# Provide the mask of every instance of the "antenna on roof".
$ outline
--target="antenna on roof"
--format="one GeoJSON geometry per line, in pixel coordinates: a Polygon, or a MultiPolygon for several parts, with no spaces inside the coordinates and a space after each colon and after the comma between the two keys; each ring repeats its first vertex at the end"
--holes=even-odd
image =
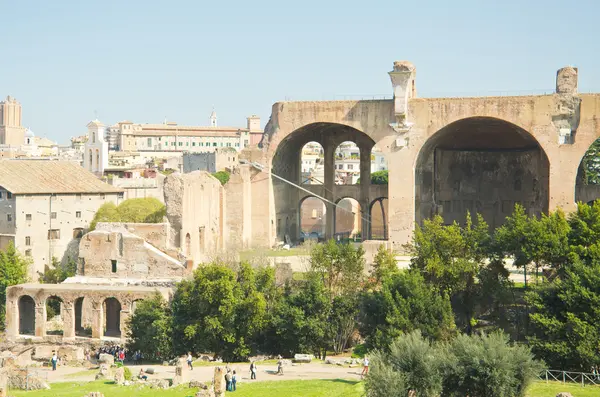
{"type": "Polygon", "coordinates": [[[94,119],[97,120],[98,120],[98,114],[97,110],[94,110],[94,119]]]}

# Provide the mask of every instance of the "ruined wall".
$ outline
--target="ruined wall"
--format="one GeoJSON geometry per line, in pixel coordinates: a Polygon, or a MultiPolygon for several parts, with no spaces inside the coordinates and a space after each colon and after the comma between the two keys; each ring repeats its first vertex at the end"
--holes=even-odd
{"type": "Polygon", "coordinates": [[[149,243],[159,249],[164,251],[168,249],[168,245],[170,229],[168,223],[159,223],[155,224],[149,223],[119,223],[117,222],[113,223],[99,222],[96,226],[95,230],[102,231],[127,231],[146,240],[149,243]]]}
{"type": "Polygon", "coordinates": [[[164,187],[167,216],[170,226],[170,242],[172,247],[179,248],[182,253],[193,260],[194,265],[209,260],[224,250],[229,237],[226,225],[226,203],[224,189],[220,182],[205,171],[195,171],[188,174],[173,173],[166,178],[164,187]]]}
{"type": "Polygon", "coordinates": [[[80,248],[80,274],[89,277],[124,278],[140,278],[144,279],[153,278],[182,277],[186,274],[186,270],[182,263],[166,254],[147,242],[143,238],[122,230],[117,226],[117,231],[98,230],[88,233],[81,239],[80,248]]]}
{"type": "Polygon", "coordinates": [[[436,149],[435,154],[435,177],[433,196],[446,223],[463,222],[467,211],[472,214],[481,213],[492,229],[501,225],[506,217],[512,214],[516,202],[523,205],[529,213],[538,215],[548,209],[548,168],[540,150],[503,152],[491,151],[465,151],[436,149]]]}
{"type": "Polygon", "coordinates": [[[226,224],[229,234],[228,248],[233,250],[246,249],[252,245],[252,195],[251,170],[249,165],[242,165],[234,169],[230,176],[228,183],[224,187],[227,200],[226,213],[226,224]]]}

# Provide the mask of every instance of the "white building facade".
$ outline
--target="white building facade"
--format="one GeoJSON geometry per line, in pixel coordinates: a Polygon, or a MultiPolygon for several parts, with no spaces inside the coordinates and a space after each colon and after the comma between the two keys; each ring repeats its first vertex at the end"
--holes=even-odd
{"type": "Polygon", "coordinates": [[[94,120],[87,125],[88,131],[88,138],[85,144],[83,163],[84,168],[88,171],[93,173],[98,176],[102,176],[104,174],[104,170],[108,167],[108,144],[105,139],[106,126],[97,120],[94,120]]]}

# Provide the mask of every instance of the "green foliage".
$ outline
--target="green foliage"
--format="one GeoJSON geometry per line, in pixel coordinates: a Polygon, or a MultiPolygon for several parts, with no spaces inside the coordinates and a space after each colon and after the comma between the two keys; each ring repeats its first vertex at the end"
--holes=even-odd
{"type": "Polygon", "coordinates": [[[531,352],[527,347],[519,345],[511,346],[508,342],[508,337],[500,333],[493,333],[489,335],[460,335],[445,347],[444,351],[439,360],[443,365],[443,390],[440,396],[447,397],[509,397],[524,396],[527,388],[544,367],[542,363],[533,359],[531,352]]]}
{"type": "Polygon", "coordinates": [[[28,277],[28,271],[31,261],[27,258],[21,256],[15,248],[13,243],[11,241],[4,251],[0,251],[0,329],[4,329],[5,323],[5,313],[6,291],[7,287],[23,283],[27,281],[28,277]]]}
{"type": "Polygon", "coordinates": [[[427,397],[439,395],[442,389],[442,380],[440,355],[437,348],[424,339],[418,331],[415,331],[400,337],[391,343],[388,354],[378,350],[373,353],[370,372],[366,382],[366,388],[370,397],[398,396],[406,396],[410,390],[414,390],[416,397],[427,397]]]}
{"type": "Polygon", "coordinates": [[[367,353],[367,349],[366,345],[361,343],[362,344],[358,344],[355,346],[354,347],[352,351],[352,358],[363,358],[367,353]]]}
{"type": "MultiPolygon", "coordinates": [[[[478,314],[486,311],[490,308],[480,305],[485,301],[480,298],[487,293],[477,281],[478,277],[484,272],[497,270],[494,263],[489,264],[485,262],[489,256],[491,241],[488,226],[481,216],[477,214],[477,220],[474,224],[468,212],[465,225],[461,227],[456,223],[446,226],[440,216],[436,216],[424,222],[422,227],[417,227],[414,233],[412,244],[406,246],[407,251],[412,255],[411,264],[411,269],[422,274],[426,282],[433,286],[443,294],[448,294],[452,302],[457,324],[470,334],[475,324],[478,314]]],[[[496,280],[498,289],[504,285],[508,273],[495,271],[496,279],[489,278],[490,283],[496,280]]]]}
{"type": "Polygon", "coordinates": [[[584,184],[588,184],[593,185],[600,184],[600,140],[596,140],[590,146],[584,155],[581,165],[580,171],[584,172],[583,173],[583,180],[584,184]]]}
{"type": "Polygon", "coordinates": [[[533,351],[553,368],[559,368],[565,370],[588,371],[591,366],[600,365],[600,325],[598,321],[600,296],[600,245],[593,245],[587,252],[588,258],[584,261],[575,254],[571,255],[570,260],[559,278],[550,283],[545,283],[535,287],[528,293],[527,298],[532,307],[531,320],[531,334],[528,339],[533,351]]]}
{"type": "Polygon", "coordinates": [[[361,335],[366,339],[366,343],[369,348],[387,349],[391,342],[403,333],[419,330],[428,338],[445,340],[453,336],[456,332],[454,323],[453,314],[449,299],[446,295],[440,295],[435,288],[427,284],[421,274],[415,271],[397,271],[384,278],[380,289],[364,296],[360,326],[361,335]]]}
{"type": "Polygon", "coordinates": [[[213,176],[220,181],[222,185],[226,185],[230,178],[230,173],[226,171],[218,171],[212,174],[212,176],[213,176]]]}
{"type": "Polygon", "coordinates": [[[139,223],[161,223],[166,213],[166,207],[157,198],[136,198],[134,199],[127,199],[117,206],[111,202],[106,203],[101,206],[96,213],[90,225],[90,230],[94,230],[98,222],[116,222],[139,223]]]}
{"type": "Polygon", "coordinates": [[[310,274],[294,288],[289,287],[285,289],[283,296],[274,309],[267,334],[269,342],[269,351],[286,356],[290,356],[299,352],[312,352],[320,355],[321,349],[327,346],[329,327],[328,320],[332,304],[327,291],[321,279],[315,273],[310,274]]]}
{"type": "Polygon", "coordinates": [[[371,176],[371,184],[378,185],[388,184],[388,170],[385,170],[381,171],[377,171],[372,173],[371,176]]]}
{"type": "Polygon", "coordinates": [[[61,263],[57,258],[53,257],[52,260],[52,264],[50,267],[46,265],[45,269],[43,273],[38,272],[39,277],[38,281],[43,284],[58,284],[62,282],[67,278],[75,276],[77,268],[77,264],[74,259],[68,258],[65,263],[61,263]]]}
{"type": "Polygon", "coordinates": [[[591,205],[579,203],[576,212],[571,214],[568,221],[570,228],[568,238],[571,250],[582,258],[586,258],[590,256],[589,249],[594,250],[597,243],[600,239],[600,201],[596,201],[591,205]]]}
{"type": "Polygon", "coordinates": [[[373,267],[371,271],[372,282],[376,285],[380,285],[383,280],[390,275],[398,271],[397,260],[396,262],[395,254],[384,246],[382,243],[378,248],[377,252],[374,258],[373,267]]]}
{"type": "Polygon", "coordinates": [[[243,264],[237,274],[231,269],[219,264],[210,264],[197,268],[192,280],[185,280],[180,283],[173,299],[173,328],[176,353],[182,353],[188,350],[199,352],[210,351],[228,361],[241,360],[245,359],[252,353],[252,343],[258,336],[265,326],[266,314],[266,304],[264,296],[258,289],[254,272],[250,266],[243,264]]]}
{"type": "Polygon", "coordinates": [[[139,350],[145,358],[153,360],[162,360],[172,357],[172,339],[173,335],[172,324],[172,319],[169,305],[158,292],[150,298],[137,302],[135,312],[129,319],[127,324],[128,336],[129,340],[128,345],[128,349],[133,352],[139,350]]]}
{"type": "Polygon", "coordinates": [[[125,366],[124,367],[124,379],[127,380],[133,380],[133,375],[129,367],[125,366]]]}

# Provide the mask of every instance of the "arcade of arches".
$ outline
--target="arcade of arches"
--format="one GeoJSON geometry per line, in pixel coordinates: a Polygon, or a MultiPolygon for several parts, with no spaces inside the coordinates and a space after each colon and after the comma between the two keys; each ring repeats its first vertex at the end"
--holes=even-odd
{"type": "Polygon", "coordinates": [[[6,335],[13,340],[21,336],[29,336],[43,339],[51,335],[61,335],[66,339],[81,337],[99,339],[105,337],[124,338],[126,321],[135,309],[136,301],[146,298],[157,292],[161,293],[165,299],[169,298],[171,291],[167,288],[156,288],[136,286],[117,286],[65,284],[44,284],[42,289],[38,284],[24,284],[7,288],[6,335]],[[62,325],[60,332],[49,328],[59,317],[62,325]]]}
{"type": "MultiPolygon", "coordinates": [[[[366,134],[349,126],[332,123],[314,123],[301,128],[286,137],[279,145],[273,159],[273,173],[293,183],[301,185],[306,191],[277,179],[273,180],[276,214],[276,231],[278,239],[296,241],[309,237],[324,239],[333,238],[338,232],[348,236],[359,236],[363,239],[370,239],[372,235],[371,209],[378,207],[372,203],[387,196],[387,185],[370,185],[372,152],[375,142],[366,134]],[[311,148],[311,156],[315,158],[317,170],[322,169],[322,180],[317,176],[312,178],[307,176],[308,167],[303,155],[307,146],[311,148]],[[337,151],[338,161],[345,147],[349,147],[346,168],[341,172],[335,168],[337,151]],[[328,201],[322,201],[317,197],[322,197],[328,201]],[[355,183],[360,177],[360,184],[355,183]]],[[[385,212],[379,211],[377,218],[382,223],[385,212]]],[[[378,236],[384,235],[378,231],[378,236]]],[[[378,226],[378,230],[384,227],[378,226]]]]}

